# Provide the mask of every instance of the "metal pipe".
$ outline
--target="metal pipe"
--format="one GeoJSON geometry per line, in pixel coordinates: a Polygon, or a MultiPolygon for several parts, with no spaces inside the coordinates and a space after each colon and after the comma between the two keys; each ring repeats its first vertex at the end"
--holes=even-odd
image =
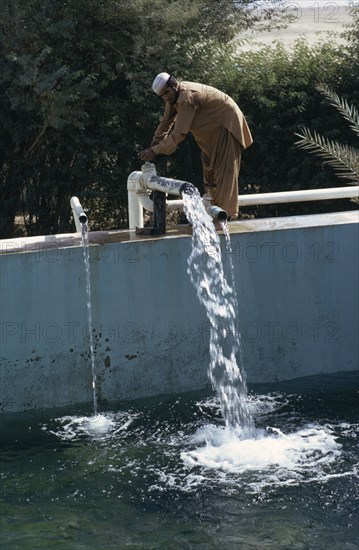
{"type": "Polygon", "coordinates": [[[142,167],[143,178],[138,181],[146,190],[150,189],[153,193],[153,228],[151,233],[154,235],[158,235],[165,234],[166,230],[166,205],[167,207],[166,195],[169,194],[181,197],[184,194],[190,194],[199,193],[191,183],[170,178],[164,178],[157,175],[155,166],[151,163],[147,162],[142,167]]]}
{"type": "Polygon", "coordinates": [[[142,228],[144,224],[143,215],[143,208],[147,208],[140,203],[139,197],[139,193],[144,194],[144,199],[149,197],[149,193],[143,190],[143,184],[141,184],[142,176],[142,172],[136,171],[130,174],[127,181],[128,199],[128,209],[129,225],[129,229],[134,229],[138,227],[142,228]]]}
{"type": "Polygon", "coordinates": [[[163,177],[155,175],[152,175],[147,183],[149,188],[155,191],[160,191],[164,193],[181,197],[184,193],[193,194],[195,187],[191,183],[184,181],[168,178],[163,177]]]}
{"type": "MultiPolygon", "coordinates": [[[[147,188],[145,188],[143,181],[143,175],[141,171],[136,171],[131,173],[127,180],[128,200],[129,229],[142,228],[144,227],[143,209],[153,213],[154,207],[153,201],[150,196],[152,192],[147,188]]],[[[178,200],[166,200],[166,207],[168,211],[181,210],[183,209],[183,199],[178,200]]]]}
{"type": "MultiPolygon", "coordinates": [[[[143,179],[138,181],[143,187],[145,189],[150,189],[154,191],[159,191],[177,196],[183,196],[183,194],[193,194],[197,192],[195,186],[189,182],[158,176],[154,164],[147,162],[142,167],[143,179]]],[[[212,197],[207,194],[202,198],[207,212],[215,219],[224,221],[228,219],[228,214],[222,209],[212,203],[212,197]]],[[[167,201],[166,205],[170,209],[174,209],[179,207],[183,208],[183,201],[167,201]]]]}
{"type": "Polygon", "coordinates": [[[158,176],[154,164],[147,162],[141,167],[143,176],[142,180],[144,188],[154,191],[160,191],[172,195],[181,197],[185,193],[189,194],[195,192],[196,190],[195,186],[189,182],[158,176]]]}
{"type": "Polygon", "coordinates": [[[154,207],[153,202],[153,201],[150,196],[150,194],[146,194],[138,193],[137,196],[138,201],[141,207],[145,210],[150,211],[148,212],[153,212],[154,207]]]}
{"type": "Polygon", "coordinates": [[[357,198],[359,194],[359,186],[350,186],[346,187],[292,191],[284,192],[266,193],[239,195],[239,206],[260,205],[312,201],[334,199],[353,198],[357,198]]]}
{"type": "MultiPolygon", "coordinates": [[[[188,182],[169,178],[162,177],[157,175],[154,164],[147,162],[142,167],[143,179],[143,183],[146,188],[177,196],[183,196],[183,194],[193,194],[197,192],[196,186],[188,182]]],[[[207,212],[215,219],[224,221],[228,219],[228,214],[222,209],[212,203],[212,198],[209,194],[203,196],[203,201],[207,212]]]]}
{"type": "Polygon", "coordinates": [[[166,202],[166,206],[168,211],[181,210],[183,210],[183,199],[177,199],[179,200],[174,199],[172,200],[167,200],[166,202]]]}
{"type": "Polygon", "coordinates": [[[153,191],[153,203],[154,207],[153,214],[153,224],[152,235],[164,235],[166,232],[166,197],[165,193],[158,191],[153,191]]]}
{"type": "Polygon", "coordinates": [[[72,209],[74,220],[77,232],[81,233],[82,231],[82,226],[86,223],[88,219],[80,203],[79,199],[75,196],[73,196],[70,200],[70,204],[72,209]]]}
{"type": "MultiPolygon", "coordinates": [[[[127,185],[129,201],[129,228],[143,227],[143,209],[153,212],[153,201],[150,197],[150,190],[155,190],[181,197],[185,193],[195,192],[196,188],[191,183],[169,178],[158,177],[154,164],[147,162],[142,167],[141,171],[134,172],[129,176],[127,185]]],[[[357,198],[359,194],[359,186],[351,186],[346,187],[293,191],[239,195],[239,207],[243,206],[288,203],[334,199],[357,198]]],[[[214,218],[225,221],[228,217],[227,213],[213,204],[211,195],[205,194],[203,200],[207,212],[214,218]]],[[[166,206],[167,210],[183,209],[183,199],[179,200],[166,200],[166,206]]]]}
{"type": "MultiPolygon", "coordinates": [[[[142,208],[152,213],[154,208],[153,201],[150,196],[150,193],[137,193],[137,198],[142,208]]],[[[167,211],[183,210],[183,199],[175,199],[171,200],[166,200],[166,207],[167,211]]]]}
{"type": "Polygon", "coordinates": [[[228,217],[228,215],[226,211],[215,205],[211,205],[206,208],[207,213],[208,213],[212,218],[217,219],[220,221],[227,221],[228,217]]]}
{"type": "Polygon", "coordinates": [[[203,203],[207,213],[215,219],[217,219],[220,221],[225,221],[228,219],[228,215],[226,211],[215,205],[214,206],[212,201],[213,201],[212,197],[209,193],[205,193],[202,198],[203,203]]]}

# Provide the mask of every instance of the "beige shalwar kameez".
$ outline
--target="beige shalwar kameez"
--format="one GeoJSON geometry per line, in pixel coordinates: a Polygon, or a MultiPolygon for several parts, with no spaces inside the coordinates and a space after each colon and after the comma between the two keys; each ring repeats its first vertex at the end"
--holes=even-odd
{"type": "Polygon", "coordinates": [[[244,116],[235,102],[227,95],[213,87],[191,82],[181,82],[177,102],[173,105],[166,102],[164,114],[156,131],[151,146],[155,154],[164,154],[168,155],[174,152],[178,144],[186,138],[187,134],[191,133],[202,152],[202,158],[204,181],[206,189],[212,196],[214,203],[224,209],[232,217],[238,217],[238,180],[241,158],[241,152],[252,144],[252,137],[244,116]]]}

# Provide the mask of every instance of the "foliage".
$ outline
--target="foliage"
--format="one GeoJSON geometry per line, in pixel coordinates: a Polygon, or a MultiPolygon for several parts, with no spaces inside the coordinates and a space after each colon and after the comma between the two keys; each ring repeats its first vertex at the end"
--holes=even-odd
{"type": "Polygon", "coordinates": [[[234,3],[223,0],[212,2],[208,0],[67,0],[60,2],[45,0],[2,0],[2,16],[0,29],[1,105],[0,119],[3,130],[0,145],[0,236],[13,235],[15,214],[23,213],[28,234],[53,233],[71,228],[69,197],[75,194],[91,209],[90,216],[97,227],[106,227],[111,223],[118,227],[126,224],[126,182],[128,174],[139,166],[135,152],[149,141],[161,107],[151,92],[150,85],[155,74],[164,69],[180,75],[192,72],[205,80],[219,66],[225,66],[228,55],[225,42],[236,34],[240,22],[236,15],[234,3]]]}
{"type": "MultiPolygon", "coordinates": [[[[302,139],[296,142],[297,146],[316,154],[324,158],[326,163],[334,168],[340,177],[348,179],[352,185],[359,183],[359,152],[357,148],[342,144],[337,141],[327,139],[316,132],[312,132],[307,128],[303,128],[301,134],[295,134],[302,139]]],[[[344,118],[350,122],[350,126],[355,133],[359,136],[359,111],[345,100],[341,98],[334,92],[325,85],[317,85],[317,90],[323,94],[326,98],[341,114],[344,118]]]]}
{"type": "MultiPolygon", "coordinates": [[[[88,210],[93,230],[127,227],[127,200],[126,183],[129,173],[140,168],[137,151],[148,145],[163,109],[162,102],[150,91],[154,74],[165,70],[183,79],[201,81],[221,88],[236,99],[247,117],[256,142],[244,155],[241,177],[243,190],[276,190],[327,185],[328,174],[294,147],[293,136],[300,126],[309,126],[331,139],[342,134],[341,119],[320,102],[314,88],[318,79],[326,82],[355,106],[358,101],[358,34],[352,31],[347,49],[325,44],[312,48],[300,41],[291,54],[279,46],[258,52],[245,52],[234,40],[240,28],[275,19],[274,12],[260,13],[255,0],[69,0],[54,2],[47,0],[2,0],[0,28],[0,124],[0,237],[11,237],[15,231],[15,216],[23,216],[27,235],[73,231],[70,208],[70,196],[77,195],[88,210]]],[[[190,137],[179,148],[175,155],[158,158],[158,172],[201,184],[202,178],[199,151],[190,137]]]]}
{"type": "MultiPolygon", "coordinates": [[[[241,173],[242,192],[265,192],[327,187],[339,184],[328,168],[325,168],[314,159],[306,156],[295,147],[295,134],[301,126],[309,126],[329,139],[335,139],[343,134],[350,144],[354,144],[352,138],[338,113],[332,112],[316,93],[317,80],[324,80],[337,89],[355,104],[358,100],[358,95],[353,84],[358,74],[352,70],[352,61],[345,45],[338,46],[335,41],[320,42],[311,47],[305,40],[299,39],[289,51],[279,42],[273,47],[265,47],[258,51],[243,51],[238,55],[236,69],[228,76],[227,87],[246,115],[254,137],[254,144],[244,155],[241,173]]],[[[276,213],[312,212],[313,206],[307,203],[302,205],[290,205],[255,209],[256,214],[266,215],[276,213]]],[[[314,206],[318,209],[339,206],[339,202],[314,206]]]]}

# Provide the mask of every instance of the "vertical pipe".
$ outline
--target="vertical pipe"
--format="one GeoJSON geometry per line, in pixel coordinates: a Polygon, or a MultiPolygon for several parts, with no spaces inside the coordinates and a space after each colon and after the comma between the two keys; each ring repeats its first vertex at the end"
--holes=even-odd
{"type": "Polygon", "coordinates": [[[152,235],[161,235],[166,233],[166,193],[159,191],[153,191],[153,226],[152,235]]]}
{"type": "Polygon", "coordinates": [[[143,209],[138,198],[137,193],[139,189],[142,189],[141,183],[142,177],[142,172],[136,171],[138,172],[132,172],[128,178],[127,182],[128,198],[128,207],[129,229],[135,229],[136,227],[143,228],[143,209]]]}
{"type": "Polygon", "coordinates": [[[129,225],[129,229],[134,229],[137,227],[142,228],[144,224],[143,215],[143,209],[141,204],[135,191],[131,190],[128,190],[128,211],[129,225]]]}

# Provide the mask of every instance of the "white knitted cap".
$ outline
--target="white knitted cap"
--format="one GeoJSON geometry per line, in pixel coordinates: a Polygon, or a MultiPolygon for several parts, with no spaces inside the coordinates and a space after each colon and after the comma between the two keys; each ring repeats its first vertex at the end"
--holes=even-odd
{"type": "Polygon", "coordinates": [[[159,74],[158,74],[154,80],[152,86],[153,91],[159,95],[160,95],[163,90],[167,84],[168,80],[170,76],[167,72],[163,72],[159,74]]]}

